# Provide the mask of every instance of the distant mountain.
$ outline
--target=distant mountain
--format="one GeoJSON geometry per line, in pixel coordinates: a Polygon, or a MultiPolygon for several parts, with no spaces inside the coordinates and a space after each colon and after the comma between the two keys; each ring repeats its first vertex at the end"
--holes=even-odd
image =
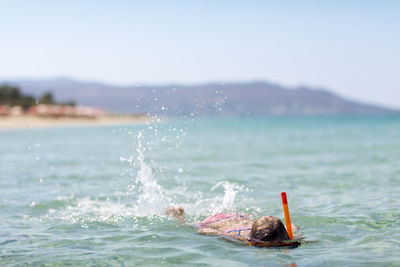
{"type": "Polygon", "coordinates": [[[296,89],[290,89],[277,85],[265,82],[233,83],[219,83],[188,86],[177,85],[155,86],[116,86],[92,82],[84,82],[60,78],[61,79],[34,80],[29,79],[8,81],[0,81],[0,85],[5,83],[19,86],[23,92],[37,96],[47,91],[52,92],[58,101],[74,101],[80,105],[86,105],[105,108],[112,111],[147,114],[146,113],[170,116],[195,115],[215,116],[224,115],[254,115],[258,116],[275,115],[324,115],[347,114],[391,114],[400,112],[386,108],[360,103],[345,99],[327,91],[300,87],[296,89]]]}

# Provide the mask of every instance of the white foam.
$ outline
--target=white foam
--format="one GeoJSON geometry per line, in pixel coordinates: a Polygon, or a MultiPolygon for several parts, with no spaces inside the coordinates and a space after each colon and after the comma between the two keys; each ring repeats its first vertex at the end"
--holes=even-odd
{"type": "Polygon", "coordinates": [[[217,188],[222,185],[224,189],[224,195],[222,199],[222,204],[220,208],[222,210],[226,209],[231,210],[234,208],[235,197],[239,191],[243,191],[244,189],[244,185],[240,186],[226,181],[222,181],[218,183],[210,190],[213,191],[217,188]]]}
{"type": "Polygon", "coordinates": [[[221,186],[224,192],[211,197],[204,197],[203,192],[190,189],[184,186],[179,186],[167,190],[162,187],[154,176],[151,168],[146,162],[145,155],[146,149],[142,144],[143,132],[140,130],[135,138],[136,144],[135,155],[131,155],[127,157],[120,157],[121,162],[129,164],[128,175],[134,178],[122,191],[117,191],[105,197],[94,198],[86,197],[80,198],[73,196],[66,197],[65,201],[70,203],[61,210],[48,212],[46,217],[54,217],[61,218],[66,221],[72,223],[96,221],[105,222],[117,222],[129,217],[142,217],[163,216],[166,208],[173,205],[179,204],[183,206],[188,214],[193,217],[210,215],[210,214],[227,210],[235,210],[235,200],[238,193],[247,189],[242,186],[226,181],[221,181],[212,187],[211,191],[217,191],[221,186]]]}

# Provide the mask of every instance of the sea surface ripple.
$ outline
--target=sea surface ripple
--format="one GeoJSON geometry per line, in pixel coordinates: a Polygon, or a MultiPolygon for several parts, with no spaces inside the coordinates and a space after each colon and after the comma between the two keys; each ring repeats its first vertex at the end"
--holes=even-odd
{"type": "Polygon", "coordinates": [[[400,116],[355,117],[308,117],[183,119],[133,125],[90,127],[71,127],[48,129],[8,130],[0,131],[0,265],[18,266],[27,265],[73,265],[126,266],[155,265],[242,266],[400,266],[400,116]],[[294,249],[263,249],[235,244],[217,237],[200,236],[190,225],[182,225],[164,215],[165,208],[180,203],[185,209],[189,223],[196,222],[215,212],[232,210],[247,213],[256,218],[267,214],[283,217],[280,196],[281,191],[287,191],[292,220],[305,240],[312,241],[294,249]]]}

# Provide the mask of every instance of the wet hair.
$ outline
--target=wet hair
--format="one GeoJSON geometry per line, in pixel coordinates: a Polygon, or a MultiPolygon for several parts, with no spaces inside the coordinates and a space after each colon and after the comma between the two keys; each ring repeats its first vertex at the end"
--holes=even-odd
{"type": "Polygon", "coordinates": [[[265,216],[253,222],[249,238],[249,242],[270,241],[279,242],[284,241],[289,239],[286,229],[282,222],[279,218],[272,216],[265,216]]]}

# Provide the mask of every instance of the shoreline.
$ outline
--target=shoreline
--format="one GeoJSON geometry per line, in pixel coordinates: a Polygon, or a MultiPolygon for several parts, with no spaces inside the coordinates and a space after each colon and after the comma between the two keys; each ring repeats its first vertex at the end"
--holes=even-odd
{"type": "Polygon", "coordinates": [[[15,116],[0,117],[0,130],[28,129],[36,129],[55,128],[59,127],[80,126],[102,126],[109,125],[132,124],[138,124],[147,122],[151,119],[147,116],[135,115],[111,115],[101,116],[93,118],[84,118],[56,117],[44,117],[25,115],[15,116]]]}

